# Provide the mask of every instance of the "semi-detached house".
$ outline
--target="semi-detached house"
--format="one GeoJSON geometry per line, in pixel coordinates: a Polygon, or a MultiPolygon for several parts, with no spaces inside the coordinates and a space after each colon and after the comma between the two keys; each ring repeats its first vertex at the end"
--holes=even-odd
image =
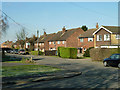
{"type": "Polygon", "coordinates": [[[57,50],[58,47],[73,47],[78,48],[78,36],[83,33],[85,32],[79,27],[79,28],[68,29],[66,30],[65,26],[64,28],[63,26],[62,31],[58,31],[54,37],[49,40],[49,50],[57,50]]]}
{"type": "Polygon", "coordinates": [[[95,41],[94,39],[94,47],[97,48],[116,48],[120,47],[120,27],[116,26],[102,26],[93,33],[95,41]]]}

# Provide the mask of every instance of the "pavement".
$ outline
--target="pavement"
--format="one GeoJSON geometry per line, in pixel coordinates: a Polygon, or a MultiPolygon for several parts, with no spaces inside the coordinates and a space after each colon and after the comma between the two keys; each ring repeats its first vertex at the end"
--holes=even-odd
{"type": "MultiPolygon", "coordinates": [[[[116,67],[104,67],[102,62],[99,62],[93,61],[90,59],[65,59],[57,57],[45,56],[32,56],[35,61],[37,65],[46,65],[56,67],[63,69],[63,72],[60,72],[56,73],[40,78],[39,77],[33,78],[29,81],[29,80],[26,82],[23,81],[12,84],[7,85],[3,85],[3,88],[120,88],[120,69],[119,69],[116,67]]],[[[16,55],[14,56],[21,57],[25,57],[27,58],[31,56],[29,55],[16,55]]],[[[8,65],[5,63],[3,63],[3,65],[8,65]]],[[[13,56],[15,55],[10,55],[13,56]]]]}

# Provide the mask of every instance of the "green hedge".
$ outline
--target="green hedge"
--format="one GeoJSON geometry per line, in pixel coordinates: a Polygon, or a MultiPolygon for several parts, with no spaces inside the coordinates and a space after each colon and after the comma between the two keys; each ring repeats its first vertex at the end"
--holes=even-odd
{"type": "Polygon", "coordinates": [[[57,53],[60,58],[60,49],[65,47],[59,47],[58,46],[57,53]]]}
{"type": "Polygon", "coordinates": [[[40,51],[31,51],[30,54],[33,55],[43,55],[44,53],[40,51]]]}
{"type": "Polygon", "coordinates": [[[69,58],[76,59],[77,57],[77,49],[75,48],[67,48],[61,47],[60,50],[60,57],[65,58],[69,58]]]}
{"type": "Polygon", "coordinates": [[[109,58],[112,54],[119,53],[120,53],[120,49],[111,48],[113,49],[109,48],[94,48],[90,50],[90,58],[91,56],[92,60],[101,61],[105,59],[105,58],[109,58]]]}
{"type": "Polygon", "coordinates": [[[91,47],[87,49],[83,55],[85,57],[90,57],[90,49],[94,48],[95,47],[91,47]]]}

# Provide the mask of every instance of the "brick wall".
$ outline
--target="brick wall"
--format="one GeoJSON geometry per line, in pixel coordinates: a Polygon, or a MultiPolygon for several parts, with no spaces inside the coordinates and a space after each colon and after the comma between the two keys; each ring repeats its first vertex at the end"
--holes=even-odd
{"type": "Polygon", "coordinates": [[[73,33],[70,37],[67,38],[66,43],[66,47],[73,47],[78,48],[78,36],[83,33],[84,33],[84,31],[80,29],[77,30],[77,31],[73,33]]]}
{"type": "Polygon", "coordinates": [[[78,45],[79,47],[83,47],[82,52],[84,52],[84,47],[87,51],[88,48],[93,47],[94,47],[94,38],[93,41],[88,41],[88,38],[83,38],[83,42],[80,42],[80,39],[78,39],[78,45]]]}
{"type": "Polygon", "coordinates": [[[111,34],[110,36],[110,41],[104,41],[104,34],[110,34],[110,33],[106,31],[103,29],[102,29],[97,33],[95,35],[95,39],[96,47],[100,47],[102,45],[111,45],[111,34]],[[102,35],[102,41],[97,41],[97,35],[102,35]]]}

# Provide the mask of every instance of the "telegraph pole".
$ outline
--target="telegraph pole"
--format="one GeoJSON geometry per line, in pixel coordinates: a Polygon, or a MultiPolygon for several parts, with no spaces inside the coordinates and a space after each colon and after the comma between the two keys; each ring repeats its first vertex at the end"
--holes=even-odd
{"type": "Polygon", "coordinates": [[[39,31],[37,29],[37,42],[38,52],[38,56],[39,54],[39,31]]]}

